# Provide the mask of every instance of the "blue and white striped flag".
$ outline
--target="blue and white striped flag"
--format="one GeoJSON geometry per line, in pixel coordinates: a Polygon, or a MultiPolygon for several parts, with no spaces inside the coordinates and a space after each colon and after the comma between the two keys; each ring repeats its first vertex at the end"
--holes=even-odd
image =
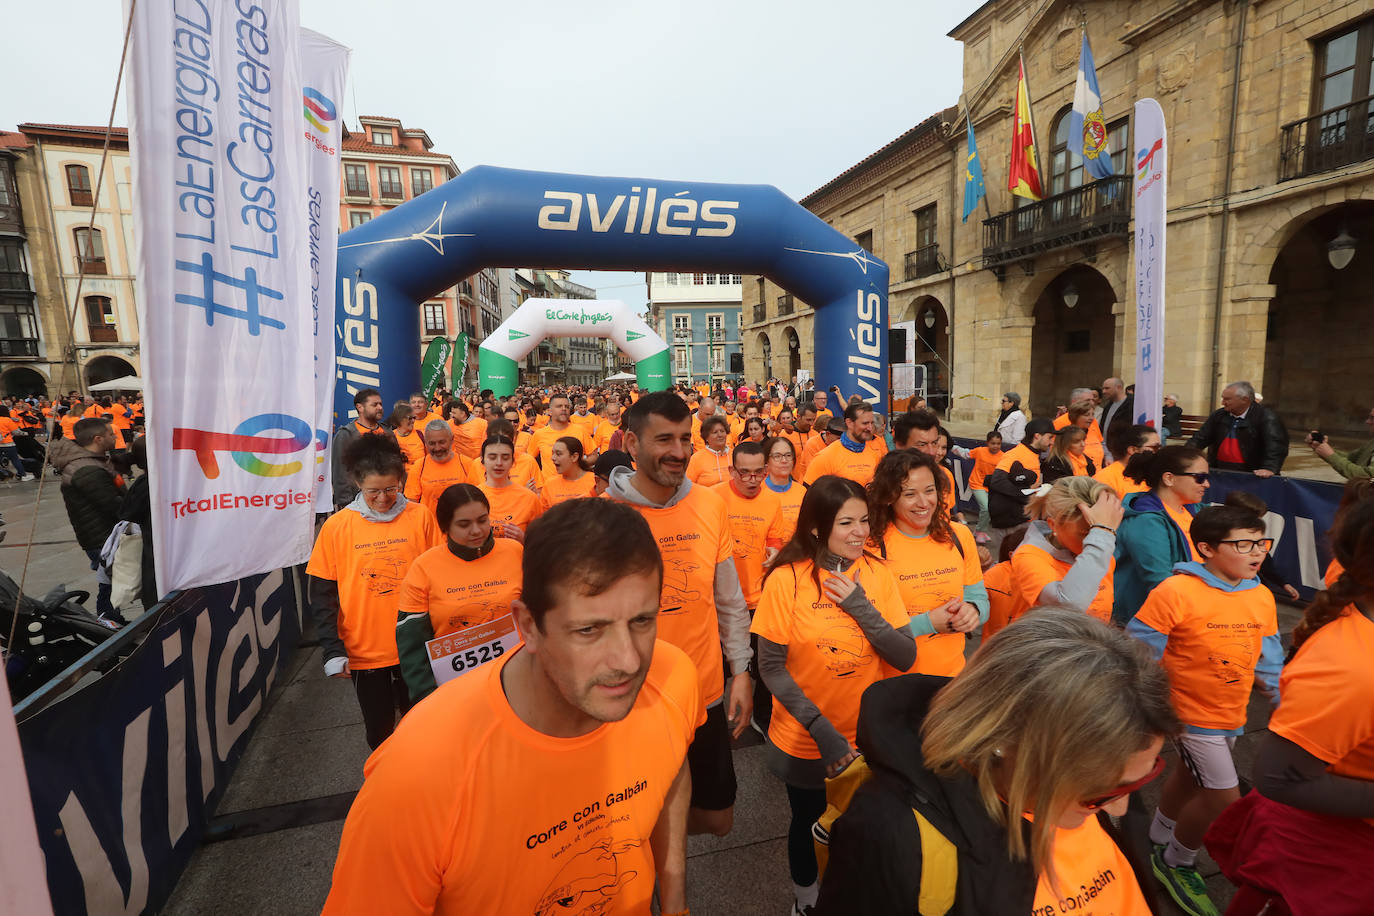
{"type": "Polygon", "coordinates": [[[1103,116],[1101,99],[1092,55],[1087,36],[1084,29],[1069,129],[1070,143],[1076,138],[1081,138],[1081,147],[1076,151],[1081,155],[1085,171],[1097,178],[1109,178],[1113,173],[1107,127],[1103,116]]]}

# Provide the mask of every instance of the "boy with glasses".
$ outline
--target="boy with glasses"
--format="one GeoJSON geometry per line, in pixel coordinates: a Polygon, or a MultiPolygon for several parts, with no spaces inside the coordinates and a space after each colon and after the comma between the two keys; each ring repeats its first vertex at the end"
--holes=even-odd
{"type": "Polygon", "coordinates": [[[1171,698],[1185,729],[1175,741],[1181,763],[1167,780],[1150,830],[1153,871],[1180,908],[1191,916],[1214,916],[1218,913],[1194,864],[1207,827],[1240,795],[1232,747],[1244,730],[1252,685],[1258,676],[1261,688],[1276,707],[1283,654],[1273,595],[1259,583],[1258,571],[1272,544],[1259,515],[1229,498],[1226,505],[1205,507],[1192,519],[1191,536],[1202,562],[1189,561],[1175,564],[1175,574],[1158,585],[1125,629],[1148,646],[1170,674],[1171,698]]]}

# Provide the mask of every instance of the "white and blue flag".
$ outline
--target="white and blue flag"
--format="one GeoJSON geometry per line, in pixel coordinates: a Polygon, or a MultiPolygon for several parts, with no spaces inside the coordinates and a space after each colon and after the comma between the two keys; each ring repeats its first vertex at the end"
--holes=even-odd
{"type": "Polygon", "coordinates": [[[1070,144],[1074,143],[1074,138],[1081,138],[1081,145],[1076,151],[1081,155],[1085,170],[1096,178],[1107,178],[1113,174],[1107,127],[1103,116],[1101,99],[1092,55],[1085,30],[1082,36],[1082,43],[1069,128],[1070,144]]]}

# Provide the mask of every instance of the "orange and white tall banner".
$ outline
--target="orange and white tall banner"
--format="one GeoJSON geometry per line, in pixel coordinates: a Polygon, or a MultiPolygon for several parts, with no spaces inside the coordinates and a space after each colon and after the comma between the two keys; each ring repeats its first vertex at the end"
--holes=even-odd
{"type": "Polygon", "coordinates": [[[303,117],[298,0],[138,1],[133,10],[129,112],[138,254],[137,295],[147,407],[154,548],[161,591],[224,582],[306,561],[313,537],[316,434],[315,345],[311,300],[306,123],[303,117]]]}
{"type": "Polygon", "coordinates": [[[1135,144],[1134,227],[1137,337],[1136,386],[1133,422],[1159,428],[1161,423],[1165,342],[1164,334],[1165,298],[1167,179],[1167,134],[1162,110],[1156,99],[1146,98],[1135,102],[1133,124],[1135,144]]]}
{"type": "Polygon", "coordinates": [[[1012,194],[1033,200],[1040,200],[1044,197],[1038,162],[1038,153],[1023,59],[1018,57],[1019,68],[1013,119],[1011,150],[1007,186],[1012,194]]]}
{"type": "Polygon", "coordinates": [[[309,145],[306,207],[310,241],[309,258],[314,355],[315,401],[315,477],[314,504],[316,513],[330,513],[334,509],[329,455],[333,428],[332,417],[335,381],[335,282],[340,212],[340,148],[344,123],[340,115],[351,50],[310,29],[300,29],[303,100],[304,135],[309,145]]]}

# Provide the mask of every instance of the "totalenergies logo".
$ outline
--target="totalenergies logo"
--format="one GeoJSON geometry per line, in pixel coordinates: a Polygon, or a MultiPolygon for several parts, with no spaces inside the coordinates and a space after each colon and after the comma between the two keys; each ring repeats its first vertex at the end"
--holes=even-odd
{"type": "Polygon", "coordinates": [[[227,451],[243,470],[260,477],[280,477],[294,475],[302,470],[304,464],[299,460],[276,463],[264,460],[259,455],[292,455],[306,449],[314,440],[317,464],[323,461],[328,438],[323,431],[312,430],[311,424],[292,416],[280,414],[262,414],[247,419],[238,425],[230,434],[187,428],[173,428],[173,449],[192,450],[207,479],[217,479],[220,474],[217,453],[227,451]],[[287,432],[286,437],[259,435],[271,431],[287,432]]]}
{"type": "Polygon", "coordinates": [[[1155,167],[1154,156],[1163,150],[1163,137],[1156,140],[1152,146],[1147,149],[1142,149],[1137,153],[1138,163],[1137,161],[1138,180],[1143,181],[1147,176],[1150,170],[1155,167]]]}
{"type": "Polygon", "coordinates": [[[330,129],[325,122],[332,122],[336,117],[336,110],[334,104],[325,96],[316,89],[306,86],[303,91],[304,103],[304,114],[307,121],[317,130],[323,133],[328,133],[330,129]]]}

